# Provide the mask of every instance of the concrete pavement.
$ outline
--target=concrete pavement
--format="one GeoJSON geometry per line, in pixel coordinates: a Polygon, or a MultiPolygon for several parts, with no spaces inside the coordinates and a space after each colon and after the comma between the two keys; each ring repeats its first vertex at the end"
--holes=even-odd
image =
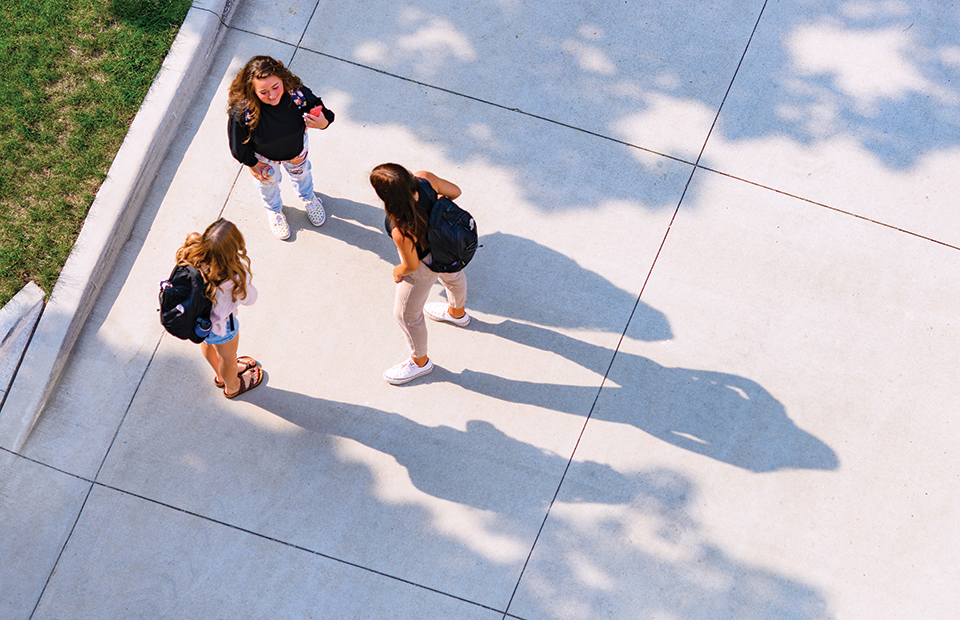
{"type": "Polygon", "coordinates": [[[951,204],[960,154],[960,89],[951,78],[960,62],[960,20],[954,7],[932,2],[677,2],[662,6],[583,1],[544,6],[512,2],[334,5],[312,1],[241,2],[109,276],[105,281],[55,389],[22,447],[0,445],[0,555],[0,618],[518,618],[529,620],[672,618],[952,618],[960,605],[957,391],[960,218],[951,204]],[[371,167],[386,160],[433,171],[459,184],[485,244],[468,268],[470,327],[429,324],[433,374],[399,389],[385,384],[380,374],[407,354],[392,314],[394,247],[382,231],[382,210],[366,179],[371,167]],[[285,243],[271,236],[249,175],[228,155],[225,132],[226,87],[244,61],[261,52],[282,59],[338,114],[334,126],[310,135],[314,177],[329,219],[313,229],[285,180],[282,187],[293,236],[285,243]],[[221,216],[238,223],[246,238],[261,299],[241,312],[241,351],[263,362],[264,385],[232,402],[221,397],[196,346],[165,336],[156,318],[156,292],[185,236],[221,216]]]}

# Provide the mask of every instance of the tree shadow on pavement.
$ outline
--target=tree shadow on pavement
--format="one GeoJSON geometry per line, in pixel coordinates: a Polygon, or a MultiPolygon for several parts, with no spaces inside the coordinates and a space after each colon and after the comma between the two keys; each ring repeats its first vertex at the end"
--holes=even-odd
{"type": "MultiPolygon", "coordinates": [[[[905,2],[881,0],[801,0],[797,2],[719,1],[691,10],[689,3],[611,3],[600,0],[578,1],[574,11],[547,9],[535,3],[481,1],[465,6],[453,0],[438,0],[422,7],[383,2],[359,21],[355,12],[339,12],[306,46],[418,82],[635,144],[693,161],[722,102],[723,111],[713,136],[727,142],[786,137],[798,144],[824,143],[840,135],[893,170],[906,170],[932,152],[960,144],[960,92],[953,78],[960,63],[960,21],[952,4],[928,0],[905,2]],[[637,118],[653,118],[638,131],[628,129],[637,118]],[[353,35],[348,43],[337,36],[348,24],[353,35]]],[[[547,152],[516,168],[533,185],[564,186],[563,158],[547,152]]],[[[431,139],[481,135],[482,119],[449,117],[442,131],[425,124],[413,129],[431,139]]],[[[478,152],[491,153],[513,141],[450,141],[466,161],[478,152]]],[[[358,107],[358,119],[370,118],[358,107]]],[[[405,110],[408,120],[418,116],[405,110]]]]}
{"type": "Polygon", "coordinates": [[[800,145],[813,145],[842,136],[882,162],[889,171],[908,170],[932,152],[949,149],[960,143],[960,91],[954,78],[960,62],[960,19],[954,6],[933,0],[907,2],[831,0],[827,2],[769,3],[736,83],[725,103],[719,127],[726,141],[749,141],[765,137],[785,135],[800,145]]]}
{"type": "MultiPolygon", "coordinates": [[[[673,617],[712,616],[722,610],[730,617],[783,618],[795,620],[821,620],[829,617],[823,597],[811,587],[767,570],[741,563],[704,537],[694,515],[696,485],[681,473],[665,468],[624,474],[602,463],[573,460],[566,472],[564,486],[534,552],[520,590],[523,603],[514,613],[523,615],[532,603],[538,609],[537,617],[567,618],[572,605],[582,611],[576,617],[646,618],[658,610],[673,617]],[[571,513],[579,505],[603,507],[599,516],[594,508],[575,517],[571,513]],[[604,578],[588,577],[583,566],[594,566],[604,578]],[[636,523],[643,523],[641,537],[636,523]]],[[[264,386],[249,395],[248,401],[316,436],[338,436],[391,456],[406,470],[413,485],[427,495],[495,514],[485,525],[488,535],[521,537],[533,545],[532,533],[551,505],[568,458],[513,439],[486,421],[471,420],[463,431],[447,426],[428,427],[398,414],[264,386]]]]}

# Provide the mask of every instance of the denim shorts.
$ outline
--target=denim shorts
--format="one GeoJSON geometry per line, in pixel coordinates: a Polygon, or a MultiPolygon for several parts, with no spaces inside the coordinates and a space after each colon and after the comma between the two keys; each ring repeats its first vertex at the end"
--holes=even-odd
{"type": "Polygon", "coordinates": [[[232,319],[228,319],[226,323],[226,333],[222,336],[218,336],[211,332],[204,341],[207,345],[219,345],[230,341],[237,335],[239,328],[239,322],[235,315],[232,319]]]}

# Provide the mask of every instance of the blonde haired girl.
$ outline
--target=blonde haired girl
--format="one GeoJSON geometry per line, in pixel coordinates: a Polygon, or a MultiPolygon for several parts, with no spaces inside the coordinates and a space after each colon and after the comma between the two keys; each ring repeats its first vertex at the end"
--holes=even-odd
{"type": "Polygon", "coordinates": [[[210,334],[201,345],[202,354],[215,371],[214,383],[221,388],[226,398],[233,398],[259,385],[264,375],[256,360],[248,356],[237,357],[239,324],[236,314],[240,305],[252,305],[256,301],[258,293],[251,281],[250,263],[243,236],[233,223],[221,218],[209,226],[202,235],[195,232],[188,235],[183,246],[176,251],[177,265],[191,265],[200,271],[206,283],[206,293],[213,303],[210,318],[212,324],[210,334]]]}

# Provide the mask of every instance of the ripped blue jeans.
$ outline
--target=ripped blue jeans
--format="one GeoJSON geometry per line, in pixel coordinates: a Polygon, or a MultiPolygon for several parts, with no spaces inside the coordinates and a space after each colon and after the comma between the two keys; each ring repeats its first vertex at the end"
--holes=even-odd
{"type": "Polygon", "coordinates": [[[282,175],[281,170],[285,169],[290,176],[293,187],[303,202],[309,202],[314,198],[314,192],[311,165],[308,158],[308,149],[307,136],[305,132],[303,150],[295,159],[284,161],[278,161],[270,160],[256,153],[256,157],[259,161],[269,164],[273,174],[267,181],[260,181],[254,177],[254,181],[260,193],[265,209],[277,213],[281,212],[282,202],[279,185],[282,175]]]}

